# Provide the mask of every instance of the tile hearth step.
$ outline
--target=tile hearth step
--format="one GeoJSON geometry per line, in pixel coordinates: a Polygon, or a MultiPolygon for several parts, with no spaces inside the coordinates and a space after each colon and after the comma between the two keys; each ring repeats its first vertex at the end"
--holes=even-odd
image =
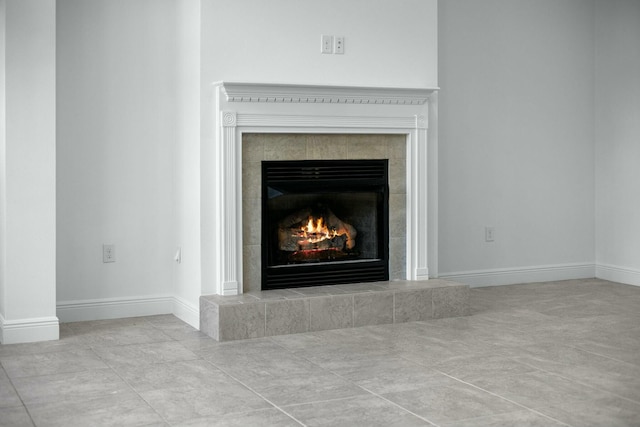
{"type": "Polygon", "coordinates": [[[421,281],[400,281],[365,283],[251,292],[236,296],[225,296],[213,295],[200,297],[200,330],[218,341],[246,339],[333,329],[339,329],[380,324],[400,323],[439,318],[465,316],[469,314],[469,287],[459,283],[437,279],[421,281]]]}

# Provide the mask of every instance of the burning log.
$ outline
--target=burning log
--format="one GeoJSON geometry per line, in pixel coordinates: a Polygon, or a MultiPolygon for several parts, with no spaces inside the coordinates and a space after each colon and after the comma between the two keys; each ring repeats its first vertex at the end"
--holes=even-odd
{"type": "Polygon", "coordinates": [[[305,224],[311,216],[312,211],[309,207],[305,209],[301,210],[294,213],[281,220],[278,225],[280,229],[286,228],[290,228],[297,224],[301,224],[304,220],[305,224]]]}
{"type": "Polygon", "coordinates": [[[355,239],[357,232],[353,226],[342,221],[327,208],[323,215],[314,216],[311,209],[303,209],[288,216],[279,222],[278,235],[279,250],[291,252],[300,251],[335,250],[349,250],[355,248],[355,239]]]}
{"type": "Polygon", "coordinates": [[[342,234],[342,235],[335,236],[327,239],[322,239],[318,241],[314,241],[315,239],[302,240],[298,242],[299,250],[305,251],[306,250],[313,250],[344,249],[347,239],[346,235],[342,234]]]}

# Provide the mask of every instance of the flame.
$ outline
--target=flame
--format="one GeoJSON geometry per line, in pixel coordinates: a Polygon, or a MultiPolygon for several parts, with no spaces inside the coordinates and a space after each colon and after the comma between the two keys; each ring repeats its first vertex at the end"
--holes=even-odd
{"type": "Polygon", "coordinates": [[[334,230],[330,230],[324,223],[324,219],[321,217],[317,218],[309,217],[306,225],[301,228],[303,240],[300,243],[306,242],[311,243],[315,243],[320,242],[327,239],[331,239],[339,234],[334,230]]]}

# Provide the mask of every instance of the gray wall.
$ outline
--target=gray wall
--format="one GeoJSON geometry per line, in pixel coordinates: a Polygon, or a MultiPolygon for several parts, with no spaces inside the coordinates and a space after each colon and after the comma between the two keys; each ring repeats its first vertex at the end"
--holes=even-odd
{"type": "Polygon", "coordinates": [[[596,65],[595,116],[596,179],[596,260],[598,264],[599,276],[640,285],[640,0],[611,0],[604,2],[597,2],[595,48],[596,65]]]}
{"type": "Polygon", "coordinates": [[[168,295],[172,290],[172,259],[175,251],[174,234],[174,173],[176,102],[175,2],[171,0],[119,0],[109,1],[59,0],[57,4],[57,187],[58,191],[57,204],[57,298],[59,302],[168,295]],[[115,243],[116,263],[102,264],[102,243],[115,243]]]}
{"type": "Polygon", "coordinates": [[[442,275],[472,275],[478,284],[538,278],[550,273],[558,278],[588,273],[594,260],[594,180],[593,101],[594,76],[593,63],[593,3],[585,0],[549,1],[512,0],[448,0],[439,2],[439,120],[439,270],[442,275]],[[495,227],[495,242],[485,242],[484,226],[495,227]],[[481,278],[486,272],[497,272],[497,277],[481,278]],[[511,276],[501,273],[516,272],[511,276]]]}

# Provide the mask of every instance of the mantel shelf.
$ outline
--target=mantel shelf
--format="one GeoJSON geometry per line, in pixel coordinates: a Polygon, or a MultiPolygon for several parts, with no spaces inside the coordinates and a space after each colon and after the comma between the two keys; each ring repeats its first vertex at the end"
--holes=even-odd
{"type": "Polygon", "coordinates": [[[327,103],[360,104],[416,105],[424,105],[431,94],[438,90],[438,88],[401,88],[379,87],[337,86],[282,84],[248,83],[232,82],[219,82],[214,85],[220,87],[228,102],[260,102],[283,103],[327,103]]]}

